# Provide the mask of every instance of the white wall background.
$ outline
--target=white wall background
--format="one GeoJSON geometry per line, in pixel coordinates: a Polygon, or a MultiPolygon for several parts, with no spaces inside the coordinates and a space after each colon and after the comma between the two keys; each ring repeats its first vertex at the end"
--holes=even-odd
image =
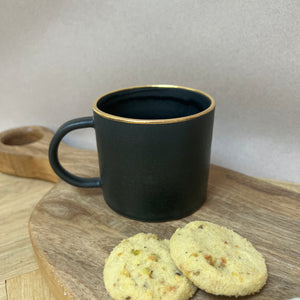
{"type": "MultiPolygon", "coordinates": [[[[74,1],[68,0],[40,0],[12,1],[1,0],[0,5],[0,131],[26,125],[43,125],[55,130],[64,122],[73,118],[92,114],[91,104],[98,96],[116,89],[139,85],[164,83],[188,86],[202,90],[213,96],[217,103],[212,151],[212,162],[250,175],[296,182],[300,183],[300,35],[300,1],[280,0],[227,0],[125,0],[74,1]]],[[[66,141],[71,145],[87,148],[95,148],[94,133],[90,130],[82,130],[67,136],[66,141]]]]}

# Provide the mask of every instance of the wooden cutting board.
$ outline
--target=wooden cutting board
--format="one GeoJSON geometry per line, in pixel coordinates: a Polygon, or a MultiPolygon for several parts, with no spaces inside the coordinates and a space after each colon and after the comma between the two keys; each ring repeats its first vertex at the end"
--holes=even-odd
{"type": "MultiPolygon", "coordinates": [[[[192,220],[207,220],[230,228],[250,240],[266,259],[269,275],[268,282],[260,293],[246,298],[251,299],[289,299],[300,295],[300,185],[269,181],[251,177],[226,169],[212,165],[210,171],[208,194],[205,204],[194,214],[181,220],[161,223],[147,223],[127,219],[112,211],[106,204],[103,198],[101,189],[83,189],[74,187],[64,182],[58,182],[50,192],[43,197],[35,208],[29,222],[29,231],[32,243],[40,269],[56,299],[74,299],[79,300],[90,299],[111,299],[105,290],[102,275],[105,259],[113,248],[123,239],[139,232],[153,232],[161,238],[170,238],[177,227],[181,227],[192,220]]],[[[52,132],[45,128],[32,126],[0,133],[0,170],[6,173],[29,177],[42,178],[56,182],[58,179],[51,170],[47,158],[47,151],[52,132]]],[[[79,175],[94,176],[98,175],[97,158],[96,152],[77,149],[61,144],[60,156],[64,166],[79,175]]],[[[198,290],[193,299],[227,299],[227,297],[214,296],[198,290]]]]}

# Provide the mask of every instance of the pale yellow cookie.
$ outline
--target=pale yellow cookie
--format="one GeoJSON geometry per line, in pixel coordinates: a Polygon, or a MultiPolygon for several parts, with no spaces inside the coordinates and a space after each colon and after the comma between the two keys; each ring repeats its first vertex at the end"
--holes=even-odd
{"type": "Polygon", "coordinates": [[[193,296],[197,288],[178,269],[170,257],[169,246],[169,240],[159,240],[156,235],[140,233],[124,240],[117,246],[113,250],[106,260],[103,274],[105,286],[111,297],[116,300],[150,300],[154,299],[173,300],[183,300],[188,299],[193,296]]]}
{"type": "Polygon", "coordinates": [[[264,258],[253,246],[250,242],[231,230],[209,222],[199,221],[188,223],[185,227],[176,230],[170,240],[170,254],[175,263],[178,267],[196,286],[205,291],[216,295],[237,296],[249,295],[259,291],[265,285],[267,278],[267,270],[264,258]]]}

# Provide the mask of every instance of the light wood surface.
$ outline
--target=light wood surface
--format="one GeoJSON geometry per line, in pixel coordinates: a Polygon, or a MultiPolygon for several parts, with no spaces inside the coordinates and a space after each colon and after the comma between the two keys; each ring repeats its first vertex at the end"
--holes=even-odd
{"type": "MultiPolygon", "coordinates": [[[[47,128],[39,126],[26,126],[5,131],[0,133],[0,172],[1,172],[22,177],[41,179],[56,183],[59,179],[50,166],[48,158],[48,152],[49,144],[53,136],[53,132],[47,128]]],[[[90,167],[98,165],[98,159],[96,155],[89,155],[92,151],[81,149],[73,148],[62,142],[61,141],[58,152],[60,161],[65,168],[71,172],[79,175],[84,174],[90,174],[90,167]],[[76,162],[75,164],[74,157],[76,157],[76,162]]],[[[97,175],[99,175],[99,171],[96,171],[97,175]]]]}
{"type": "MultiPolygon", "coordinates": [[[[16,177],[0,173],[0,300],[9,300],[12,298],[6,293],[12,290],[16,293],[21,292],[21,288],[18,283],[18,280],[12,281],[9,287],[5,286],[9,281],[38,269],[38,265],[36,261],[30,240],[28,230],[28,221],[34,207],[43,196],[52,188],[54,184],[45,181],[16,177]]],[[[26,282],[27,288],[22,288],[22,297],[16,299],[31,300],[30,286],[35,286],[35,278],[31,277],[31,280],[26,282]]],[[[44,290],[49,290],[45,283],[40,287],[44,290]]],[[[43,300],[43,298],[36,298],[36,299],[43,300]]],[[[44,298],[46,300],[52,298],[44,298]]]]}
{"type": "Polygon", "coordinates": [[[27,180],[20,178],[1,174],[0,181],[0,228],[1,226],[0,235],[1,247],[0,258],[1,262],[0,275],[0,281],[13,277],[22,273],[28,272],[36,269],[37,265],[33,253],[28,234],[28,220],[31,212],[36,204],[45,193],[47,191],[54,185],[45,181],[27,180]]]}
{"type": "Polygon", "coordinates": [[[53,132],[44,127],[36,126],[29,126],[8,130],[0,133],[0,171],[7,174],[15,175],[24,177],[44,179],[53,182],[58,182],[58,178],[51,169],[48,159],[48,155],[47,154],[50,141],[53,136],[53,132]]]}
{"type": "Polygon", "coordinates": [[[50,291],[46,284],[46,283],[39,270],[36,270],[10,279],[8,279],[6,284],[8,300],[44,300],[42,299],[51,300],[55,300],[54,296],[50,291]]]}
{"type": "MultiPolygon", "coordinates": [[[[101,189],[79,189],[62,182],[55,185],[39,180],[24,179],[1,174],[0,234],[0,299],[6,299],[6,291],[9,299],[16,299],[14,295],[22,295],[22,299],[34,299],[31,289],[45,289],[42,295],[46,300],[51,298],[38,272],[34,272],[37,268],[28,237],[26,225],[30,213],[33,209],[29,227],[32,242],[40,270],[56,299],[110,299],[103,286],[102,271],[105,257],[120,240],[141,231],[157,233],[160,238],[169,238],[176,228],[196,219],[205,219],[231,228],[249,239],[266,258],[269,274],[267,285],[259,294],[246,298],[261,299],[288,299],[300,295],[300,213],[299,209],[300,187],[296,185],[258,179],[212,165],[211,169],[207,201],[199,211],[190,217],[177,221],[161,223],[146,223],[129,220],[118,215],[108,208],[103,199],[101,189]],[[20,289],[17,293],[14,289],[20,289]],[[38,201],[37,207],[33,208],[38,201]],[[16,250],[21,247],[21,251],[16,250]]],[[[84,175],[94,176],[98,174],[97,159],[95,152],[65,149],[70,151],[64,155],[68,161],[66,167],[84,175]],[[88,166],[83,168],[84,163],[88,166]]],[[[225,299],[225,297],[216,297],[199,291],[193,299],[225,299]]]]}
{"type": "Polygon", "coordinates": [[[0,282],[0,300],[7,300],[6,288],[5,281],[1,281],[3,282],[0,282]]]}

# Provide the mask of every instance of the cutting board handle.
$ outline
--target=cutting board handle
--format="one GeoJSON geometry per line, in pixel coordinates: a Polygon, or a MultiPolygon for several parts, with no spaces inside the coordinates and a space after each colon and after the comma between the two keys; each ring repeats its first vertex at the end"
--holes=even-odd
{"type": "Polygon", "coordinates": [[[27,126],[8,130],[0,133],[0,171],[7,174],[25,177],[41,179],[53,182],[59,182],[59,177],[54,172],[49,164],[48,153],[49,144],[53,136],[53,132],[47,128],[39,126],[27,126]]]}
{"type": "Polygon", "coordinates": [[[68,133],[76,129],[89,128],[94,128],[94,121],[93,117],[83,117],[81,118],[77,118],[69,121],[63,124],[57,131],[53,137],[49,147],[49,160],[52,167],[56,174],[65,181],[74,186],[88,188],[99,187],[103,186],[100,177],[86,178],[77,176],[71,173],[64,168],[61,164],[58,157],[58,148],[63,137],[68,133]]]}

